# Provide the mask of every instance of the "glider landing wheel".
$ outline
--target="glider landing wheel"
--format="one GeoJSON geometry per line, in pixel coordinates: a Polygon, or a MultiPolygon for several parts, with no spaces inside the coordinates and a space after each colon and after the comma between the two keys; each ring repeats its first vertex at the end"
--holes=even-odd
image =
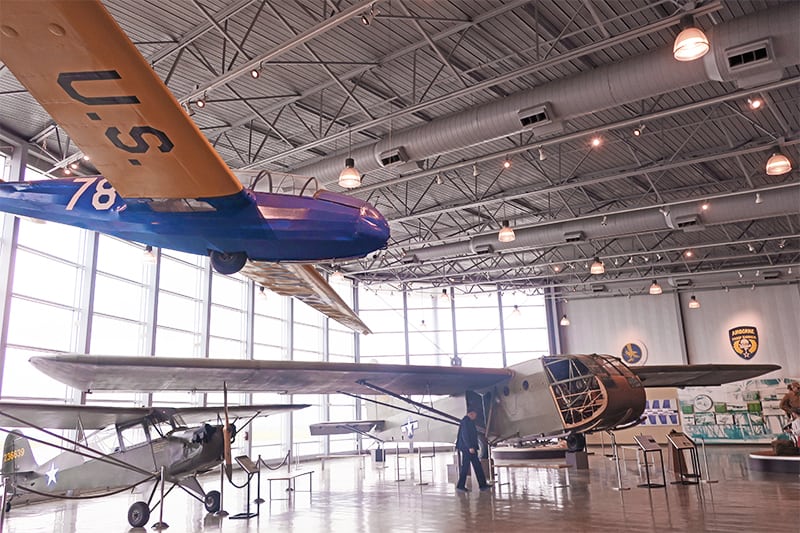
{"type": "Polygon", "coordinates": [[[134,503],[129,509],[128,514],[128,521],[131,526],[137,528],[146,526],[149,520],[150,514],[150,510],[148,504],[142,501],[134,503]]]}
{"type": "Polygon", "coordinates": [[[230,275],[237,273],[243,268],[247,260],[247,255],[243,252],[237,252],[228,254],[223,252],[211,251],[210,254],[210,261],[215,270],[221,274],[230,275]]]}
{"type": "Polygon", "coordinates": [[[220,492],[214,490],[206,493],[204,500],[204,505],[207,512],[212,513],[217,513],[220,509],[221,497],[220,492]]]}
{"type": "Polygon", "coordinates": [[[566,442],[568,451],[575,452],[584,451],[586,447],[586,439],[584,434],[578,433],[572,433],[565,438],[566,442]]]}

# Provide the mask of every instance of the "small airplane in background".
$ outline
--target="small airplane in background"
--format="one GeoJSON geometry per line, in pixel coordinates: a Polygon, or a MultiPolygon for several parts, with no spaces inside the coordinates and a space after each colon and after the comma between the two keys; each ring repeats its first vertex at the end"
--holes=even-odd
{"type": "MultiPolygon", "coordinates": [[[[69,444],[72,448],[39,465],[34,457],[28,439],[17,430],[8,431],[3,450],[2,476],[7,479],[8,488],[7,511],[15,501],[45,496],[88,494],[99,497],[147,483],[153,484],[148,501],[133,502],[128,511],[128,522],[133,527],[143,527],[148,523],[151,510],[164,501],[153,502],[163,466],[165,483],[177,486],[202,503],[209,514],[220,510],[220,491],[204,491],[196,476],[224,462],[227,475],[231,476],[231,444],[237,434],[235,425],[228,420],[229,415],[248,418],[244,427],[257,417],[304,408],[306,404],[262,405],[239,407],[140,408],[0,402],[0,428],[71,429],[83,434],[88,430],[101,430],[78,442],[59,437],[64,442],[56,445],[63,450],[69,444]],[[204,422],[219,419],[223,410],[226,423],[209,424],[204,422]]],[[[34,440],[53,447],[54,441],[34,440]]]]}
{"type": "Polygon", "coordinates": [[[308,179],[295,189],[300,194],[288,194],[271,182],[266,192],[255,191],[256,180],[246,190],[139,52],[99,1],[62,2],[4,0],[0,18],[0,59],[104,175],[0,184],[0,211],[38,219],[62,223],[158,247],[210,257],[211,265],[222,274],[242,273],[279,294],[293,296],[362,334],[370,331],[309,263],[361,257],[386,245],[390,231],[386,220],[370,203],[348,196],[308,187],[316,180],[308,179]]]}
{"type": "Polygon", "coordinates": [[[564,438],[572,451],[585,449],[585,433],[622,428],[638,424],[645,408],[645,387],[712,386],[750,378],[781,369],[777,364],[729,364],[673,365],[629,367],[618,358],[606,355],[583,354],[546,356],[504,368],[483,368],[284,361],[71,355],[36,356],[29,359],[32,365],[47,375],[81,391],[216,391],[224,380],[232,390],[247,392],[280,392],[290,394],[312,394],[341,393],[376,405],[401,410],[401,415],[387,419],[322,422],[311,427],[316,434],[354,432],[373,437],[380,441],[414,439],[418,441],[452,442],[458,422],[468,408],[474,408],[488,443],[530,441],[546,438],[564,438]],[[420,395],[443,395],[448,396],[426,404],[411,398],[420,395]]]}

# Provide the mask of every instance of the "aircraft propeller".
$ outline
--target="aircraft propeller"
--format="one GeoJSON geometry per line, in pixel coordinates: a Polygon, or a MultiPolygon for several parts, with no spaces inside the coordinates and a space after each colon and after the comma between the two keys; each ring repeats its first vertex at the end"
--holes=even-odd
{"type": "Polygon", "coordinates": [[[232,465],[231,442],[231,434],[229,420],[227,386],[225,382],[223,384],[223,393],[224,411],[225,423],[223,427],[225,473],[230,483],[232,480],[232,465]]]}

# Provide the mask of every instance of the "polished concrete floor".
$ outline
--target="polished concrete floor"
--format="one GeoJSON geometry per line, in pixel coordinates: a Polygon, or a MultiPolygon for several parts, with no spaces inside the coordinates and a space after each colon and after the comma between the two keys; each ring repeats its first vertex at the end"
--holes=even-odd
{"type": "MultiPolygon", "coordinates": [[[[313,470],[313,493],[296,492],[290,500],[269,500],[268,485],[262,478],[262,496],[267,499],[258,518],[235,520],[207,515],[200,504],[177,490],[167,497],[164,518],[171,532],[379,532],[478,532],[523,531],[606,532],[637,531],[800,532],[800,476],[751,472],[747,466],[748,447],[708,447],[710,477],[719,483],[649,489],[636,487],[645,479],[631,453],[624,463],[622,483],[631,490],[616,492],[617,474],[614,462],[605,457],[598,447],[590,457],[590,470],[580,471],[550,468],[513,468],[510,473],[510,485],[497,486],[492,492],[457,493],[448,481],[446,464],[452,460],[451,454],[437,454],[433,471],[422,471],[426,485],[418,485],[419,471],[417,456],[408,457],[408,471],[400,474],[406,480],[398,482],[394,456],[388,455],[385,468],[374,464],[371,459],[344,458],[327,461],[323,471],[319,462],[303,466],[313,470]]],[[[126,517],[129,505],[142,497],[126,493],[95,500],[47,502],[16,507],[7,515],[4,531],[12,533],[95,533],[146,531],[129,528],[126,517]]],[[[224,508],[232,514],[245,510],[245,492],[227,487],[224,496],[224,508]]],[[[215,476],[203,480],[207,490],[218,488],[220,480],[215,476]]],[[[285,485],[273,483],[274,497],[285,497],[285,485]]],[[[307,488],[305,479],[297,481],[297,489],[307,488]]],[[[147,530],[158,520],[155,513],[147,530]]],[[[658,467],[653,480],[661,478],[658,467]]]]}

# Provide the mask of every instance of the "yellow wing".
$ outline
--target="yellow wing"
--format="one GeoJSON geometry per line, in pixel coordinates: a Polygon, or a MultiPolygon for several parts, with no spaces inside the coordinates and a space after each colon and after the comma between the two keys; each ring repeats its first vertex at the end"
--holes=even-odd
{"type": "Polygon", "coordinates": [[[160,199],[207,198],[230,195],[240,191],[243,187],[115,21],[98,1],[26,1],[3,0],[0,9],[0,58],[16,77],[91,160],[123,197],[160,199]]]}
{"type": "Polygon", "coordinates": [[[362,334],[370,334],[370,330],[315,269],[312,265],[285,263],[272,263],[248,261],[240,272],[257,283],[279,294],[294,297],[342,324],[362,334]]]}

